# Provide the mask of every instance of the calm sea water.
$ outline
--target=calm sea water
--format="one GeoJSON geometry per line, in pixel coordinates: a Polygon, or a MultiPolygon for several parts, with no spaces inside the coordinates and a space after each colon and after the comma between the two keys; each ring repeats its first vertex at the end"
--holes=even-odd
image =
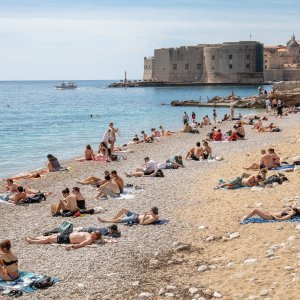
{"type": "MultiPolygon", "coordinates": [[[[76,81],[79,89],[73,90],[56,90],[53,85],[60,83],[56,81],[21,81],[17,82],[0,82],[0,141],[0,178],[42,167],[47,160],[46,155],[50,153],[56,156],[61,160],[82,155],[86,144],[91,144],[95,151],[109,122],[114,122],[115,126],[119,128],[122,135],[118,142],[123,143],[132,139],[133,135],[143,130],[150,134],[150,128],[162,125],[167,129],[181,129],[183,112],[187,111],[190,115],[194,110],[198,119],[206,114],[212,116],[212,108],[192,108],[161,106],[162,102],[166,104],[173,100],[192,99],[206,101],[207,97],[230,95],[232,88],[236,95],[245,96],[257,95],[257,86],[252,86],[234,87],[236,86],[194,87],[131,88],[106,88],[112,81],[76,81]]],[[[227,108],[218,108],[217,112],[219,117],[228,112],[227,108]]],[[[255,111],[247,110],[248,114],[255,111]]]]}

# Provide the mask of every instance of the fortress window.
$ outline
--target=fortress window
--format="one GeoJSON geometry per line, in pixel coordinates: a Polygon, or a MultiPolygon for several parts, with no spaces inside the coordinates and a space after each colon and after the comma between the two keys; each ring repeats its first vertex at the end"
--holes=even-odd
{"type": "Polygon", "coordinates": [[[265,60],[265,63],[267,63],[267,60],[265,60]]]}
{"type": "Polygon", "coordinates": [[[233,65],[231,64],[229,64],[229,69],[232,69],[233,67],[233,65]]]}
{"type": "Polygon", "coordinates": [[[250,55],[247,55],[247,60],[251,59],[250,58],[250,55]]]}
{"type": "Polygon", "coordinates": [[[173,70],[177,70],[177,64],[173,64],[173,70]]]}
{"type": "Polygon", "coordinates": [[[234,55],[229,55],[229,60],[232,60],[233,56],[234,55]]]}
{"type": "Polygon", "coordinates": [[[250,68],[250,64],[248,64],[245,66],[249,69],[250,68]]]}
{"type": "Polygon", "coordinates": [[[212,67],[212,71],[213,70],[216,68],[212,67]]]}
{"type": "Polygon", "coordinates": [[[265,69],[267,69],[267,65],[265,65],[265,69]]]}
{"type": "Polygon", "coordinates": [[[215,60],[215,56],[213,54],[212,59],[213,60],[215,60]]]}
{"type": "Polygon", "coordinates": [[[201,69],[201,64],[197,64],[197,68],[198,70],[201,69]]]}
{"type": "Polygon", "coordinates": [[[189,68],[189,64],[185,64],[185,69],[188,70],[189,68]]]}

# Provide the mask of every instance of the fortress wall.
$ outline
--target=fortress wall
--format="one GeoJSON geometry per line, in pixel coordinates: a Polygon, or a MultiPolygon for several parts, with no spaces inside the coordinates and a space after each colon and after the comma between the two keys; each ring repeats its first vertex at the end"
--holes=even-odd
{"type": "Polygon", "coordinates": [[[144,69],[143,80],[146,81],[152,81],[153,75],[153,67],[154,57],[148,57],[150,58],[145,57],[144,60],[144,69]]]}
{"type": "Polygon", "coordinates": [[[203,47],[192,46],[194,47],[183,47],[171,49],[170,54],[170,82],[198,82],[201,80],[203,71],[203,47]]]}
{"type": "Polygon", "coordinates": [[[283,69],[283,80],[286,81],[299,81],[300,79],[300,69],[283,69]]]}
{"type": "Polygon", "coordinates": [[[168,49],[163,48],[161,49],[155,49],[154,54],[155,60],[154,58],[153,65],[153,80],[156,81],[162,81],[167,82],[169,81],[170,69],[170,52],[172,52],[172,48],[168,48],[168,49]]]}
{"type": "Polygon", "coordinates": [[[283,69],[268,69],[264,70],[264,78],[265,82],[270,81],[276,80],[277,81],[282,81],[283,79],[283,69]]]}

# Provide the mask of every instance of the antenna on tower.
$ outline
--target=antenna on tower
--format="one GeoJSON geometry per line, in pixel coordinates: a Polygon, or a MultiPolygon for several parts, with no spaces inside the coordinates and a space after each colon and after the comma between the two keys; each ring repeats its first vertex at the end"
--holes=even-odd
{"type": "Polygon", "coordinates": [[[124,79],[124,83],[126,87],[127,84],[127,71],[125,70],[124,79]]]}
{"type": "Polygon", "coordinates": [[[252,34],[250,34],[250,41],[252,41],[252,34]]]}

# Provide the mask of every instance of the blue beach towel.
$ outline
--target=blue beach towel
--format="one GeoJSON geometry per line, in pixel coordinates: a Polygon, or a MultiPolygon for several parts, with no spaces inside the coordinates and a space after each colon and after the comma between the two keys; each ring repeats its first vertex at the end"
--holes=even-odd
{"type": "Polygon", "coordinates": [[[267,223],[284,222],[300,222],[300,217],[294,217],[294,218],[287,220],[281,221],[271,220],[267,220],[260,218],[250,218],[246,220],[242,221],[240,221],[240,224],[245,225],[243,224],[256,223],[267,223]]]}
{"type": "Polygon", "coordinates": [[[292,165],[281,165],[281,166],[274,168],[269,169],[272,170],[281,170],[288,169],[292,169],[296,166],[292,165]]]}
{"type": "MultiPolygon", "coordinates": [[[[30,293],[36,291],[36,289],[31,287],[30,285],[37,280],[41,279],[44,276],[33,273],[21,271],[19,273],[20,275],[16,280],[12,281],[5,281],[1,279],[0,280],[0,289],[2,294],[5,294],[12,290],[19,290],[23,292],[30,293]]],[[[55,283],[59,281],[59,279],[57,278],[52,278],[52,279],[55,283]]]]}

